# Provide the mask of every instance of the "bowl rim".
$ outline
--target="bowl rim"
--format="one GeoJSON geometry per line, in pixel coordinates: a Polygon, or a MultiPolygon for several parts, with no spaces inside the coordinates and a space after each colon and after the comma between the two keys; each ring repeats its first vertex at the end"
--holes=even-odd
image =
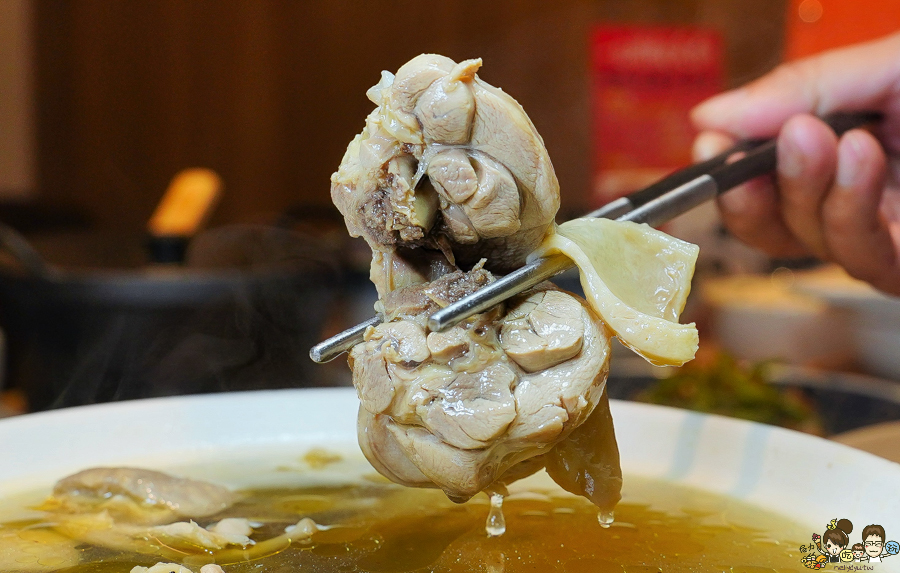
{"type": "MultiPolygon", "coordinates": [[[[359,457],[355,428],[358,401],[353,388],[317,388],[309,389],[269,390],[158,398],[84,406],[0,419],[0,489],[0,497],[50,487],[55,480],[83,468],[102,465],[140,465],[162,469],[219,460],[250,451],[288,451],[296,458],[312,447],[324,447],[359,457]]],[[[670,482],[736,498],[819,530],[834,517],[847,517],[854,522],[881,523],[893,535],[900,535],[900,497],[893,492],[900,491],[900,464],[828,440],[777,427],[650,404],[610,400],[625,474],[670,482]]]]}

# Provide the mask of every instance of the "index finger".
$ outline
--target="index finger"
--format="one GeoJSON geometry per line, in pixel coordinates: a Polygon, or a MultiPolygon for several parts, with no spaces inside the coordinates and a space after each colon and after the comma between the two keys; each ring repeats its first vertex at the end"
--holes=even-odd
{"type": "MultiPolygon", "coordinates": [[[[826,114],[834,111],[870,109],[886,112],[889,125],[885,125],[887,133],[900,133],[900,32],[879,40],[829,52],[780,66],[770,73],[744,87],[721,94],[702,103],[692,111],[692,120],[699,129],[725,131],[743,138],[774,136],[784,122],[792,116],[801,113],[826,114]]],[[[900,141],[888,143],[900,149],[900,141]]]]}

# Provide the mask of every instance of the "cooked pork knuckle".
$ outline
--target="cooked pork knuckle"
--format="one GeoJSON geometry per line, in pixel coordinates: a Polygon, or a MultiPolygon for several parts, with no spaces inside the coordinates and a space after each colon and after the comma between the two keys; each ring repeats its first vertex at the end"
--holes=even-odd
{"type": "Polygon", "coordinates": [[[412,59],[393,75],[388,72],[366,93],[376,107],[349,146],[332,180],[331,193],[352,235],[363,237],[374,251],[370,277],[377,287],[383,323],[367,330],[363,342],[351,349],[349,361],[360,400],[358,435],[362,451],[377,470],[396,483],[419,487],[439,487],[454,501],[464,501],[483,491],[503,491],[504,485],[544,468],[567,490],[583,495],[608,512],[620,497],[621,473],[605,388],[612,336],[627,334],[634,324],[644,329],[624,337],[626,343],[657,363],[679,363],[693,354],[694,326],[676,324],[687,293],[696,250],[650,233],[650,228],[598,228],[605,239],[592,241],[594,227],[565,226],[568,238],[558,238],[554,220],[559,204],[558,183],[542,139],[516,100],[477,77],[482,60],[455,61],[430,53],[412,59]],[[520,266],[537,249],[561,251],[578,263],[594,291],[589,303],[545,283],[443,332],[429,332],[426,319],[437,311],[520,266]],[[670,336],[671,343],[643,340],[644,331],[670,336]],[[667,281],[662,295],[647,277],[667,281]],[[598,244],[606,255],[590,258],[598,244]],[[619,258],[623,254],[636,258],[625,265],[619,258]],[[612,291],[600,283],[611,280],[612,291]]]}

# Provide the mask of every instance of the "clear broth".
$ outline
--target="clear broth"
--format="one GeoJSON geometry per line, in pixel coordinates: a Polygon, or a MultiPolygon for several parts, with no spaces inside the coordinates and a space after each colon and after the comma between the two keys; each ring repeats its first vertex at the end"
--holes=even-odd
{"type": "MultiPolygon", "coordinates": [[[[201,521],[201,526],[225,517],[244,517],[264,523],[252,536],[259,541],[277,536],[303,516],[330,527],[315,534],[311,540],[273,549],[268,554],[248,562],[237,556],[220,562],[226,573],[315,571],[320,572],[480,571],[498,573],[564,571],[568,573],[588,572],[725,571],[749,573],[803,571],[798,539],[805,539],[804,530],[789,520],[731,499],[671,484],[626,476],[624,496],[616,511],[614,523],[606,529],[599,524],[596,508],[586,501],[555,489],[529,486],[510,495],[503,504],[507,533],[491,538],[484,532],[489,500],[483,495],[463,505],[452,504],[439,491],[406,489],[373,478],[349,485],[244,490],[242,500],[223,514],[201,521]]],[[[127,572],[135,565],[151,566],[162,559],[131,553],[118,553],[97,547],[78,545],[83,564],[60,570],[69,573],[127,572]]],[[[0,532],[51,527],[46,517],[0,524],[0,532]]],[[[206,554],[185,557],[184,564],[195,571],[212,560],[206,554]]]]}

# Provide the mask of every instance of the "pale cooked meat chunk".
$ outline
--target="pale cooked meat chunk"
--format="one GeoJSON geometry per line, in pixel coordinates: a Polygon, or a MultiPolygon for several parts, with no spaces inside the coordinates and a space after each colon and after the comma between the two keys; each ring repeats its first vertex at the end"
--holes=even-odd
{"type": "MultiPolygon", "coordinates": [[[[420,316],[398,307],[393,314],[404,317],[369,330],[365,342],[355,347],[350,355],[354,382],[361,399],[360,438],[365,455],[385,476],[408,485],[422,485],[424,479],[443,489],[454,500],[465,500],[494,483],[522,461],[548,452],[588,416],[602,394],[608,366],[609,346],[605,327],[581,300],[547,286],[510,301],[511,310],[504,315],[501,308],[472,318],[445,333],[431,333],[425,338],[417,325],[432,311],[426,307],[420,316]],[[531,336],[524,343],[511,345],[518,359],[506,350],[502,333],[526,330],[531,336]],[[424,361],[400,361],[396,349],[406,344],[423,348],[417,357],[428,356],[424,361]],[[388,399],[376,402],[368,397],[389,385],[388,399]],[[389,337],[408,332],[408,340],[384,343],[389,337]],[[541,367],[535,370],[523,369],[517,360],[541,367]],[[375,377],[369,364],[376,361],[382,365],[375,377]]],[[[394,300],[404,300],[416,309],[423,309],[415,298],[428,288],[421,285],[410,288],[411,293],[394,293],[394,300]]],[[[456,287],[467,282],[461,279],[452,282],[456,287]]]]}
{"type": "Polygon", "coordinates": [[[390,430],[388,426],[394,424],[389,415],[382,414],[374,415],[362,406],[359,410],[357,428],[359,445],[365,456],[373,466],[380,474],[397,483],[413,487],[427,487],[433,485],[432,481],[419,470],[409,459],[409,455],[390,430]]]}
{"type": "Polygon", "coordinates": [[[494,281],[494,275],[478,266],[469,272],[455,271],[449,272],[426,283],[415,284],[407,288],[399,288],[391,291],[384,296],[380,302],[385,315],[389,320],[396,318],[412,318],[424,325],[425,313],[429,315],[440,308],[445,307],[477,289],[494,281]]]}
{"type": "Polygon", "coordinates": [[[427,335],[426,343],[431,354],[435,361],[442,363],[446,363],[462,354],[469,348],[469,342],[464,329],[458,327],[454,327],[445,332],[432,332],[427,335]]]}
{"type": "MultiPolygon", "coordinates": [[[[456,63],[443,55],[423,54],[402,65],[395,76],[385,71],[380,82],[366,93],[377,107],[367,118],[364,130],[351,142],[331,183],[332,199],[344,216],[351,235],[364,237],[375,253],[387,253],[401,247],[441,252],[449,262],[469,267],[490,251],[486,269],[505,273],[523,264],[527,254],[535,249],[552,225],[559,203],[558,182],[541,138],[519,104],[506,93],[484,82],[475,74],[481,66],[479,58],[456,63]]],[[[388,283],[401,283],[389,258],[374,256],[372,277],[382,295],[389,291],[388,283]]]]}
{"type": "Polygon", "coordinates": [[[244,518],[225,518],[205,528],[214,533],[222,535],[229,535],[249,537],[253,532],[253,527],[248,519],[244,518]]]}
{"type": "Polygon", "coordinates": [[[441,252],[428,251],[424,249],[411,249],[399,248],[391,251],[373,251],[373,260],[370,272],[370,278],[375,285],[380,297],[383,298],[393,291],[406,287],[433,281],[446,274],[457,270],[455,266],[449,262],[441,252]]]}
{"type": "Polygon", "coordinates": [[[230,545],[246,547],[255,543],[246,534],[227,531],[215,531],[210,528],[203,528],[195,522],[179,522],[151,527],[138,534],[164,541],[169,545],[182,544],[189,544],[211,550],[222,549],[230,545]]]}
{"type": "Polygon", "coordinates": [[[466,450],[453,447],[423,428],[387,422],[386,426],[402,449],[404,454],[429,480],[428,485],[440,487],[451,500],[458,502],[466,501],[496,481],[496,468],[489,450],[466,450]]]}
{"type": "Polygon", "coordinates": [[[370,340],[363,344],[356,346],[351,353],[349,359],[351,368],[357,377],[366,383],[357,385],[358,394],[362,407],[373,413],[383,412],[389,407],[394,398],[396,390],[387,370],[387,362],[380,351],[382,344],[380,339],[370,340]]]}
{"type": "MultiPolygon", "coordinates": [[[[425,139],[442,144],[464,144],[469,140],[476,104],[472,86],[476,71],[480,68],[481,60],[467,60],[453,66],[448,73],[437,78],[426,88],[421,91],[415,106],[414,114],[420,122],[425,139]]],[[[422,83],[427,81],[427,75],[417,71],[413,64],[412,76],[424,76],[422,83]]]]}
{"type": "Polygon", "coordinates": [[[448,383],[442,383],[428,389],[433,395],[429,403],[418,408],[424,427],[450,445],[463,449],[482,449],[503,433],[516,416],[515,402],[511,388],[516,379],[515,373],[502,362],[495,362],[476,373],[461,372],[448,383]]]}
{"type": "Polygon", "coordinates": [[[449,148],[435,154],[429,161],[426,173],[445,199],[456,204],[461,204],[474,195],[478,188],[478,180],[477,175],[466,151],[460,148],[449,148]]]}
{"type": "Polygon", "coordinates": [[[401,321],[394,323],[389,323],[381,330],[387,342],[382,348],[382,352],[387,360],[393,363],[400,363],[412,365],[422,363],[431,356],[426,344],[425,330],[416,323],[406,321],[401,321]]]}
{"type": "Polygon", "coordinates": [[[584,340],[584,329],[578,317],[580,309],[576,300],[562,293],[554,291],[545,291],[540,296],[519,305],[506,316],[501,332],[501,345],[505,352],[522,368],[528,372],[534,372],[557,364],[573,357],[580,351],[584,340]]]}
{"type": "Polygon", "coordinates": [[[225,487],[202,481],[176,477],[152,470],[125,467],[101,468],[85,470],[64,478],[56,483],[53,490],[53,499],[61,511],[76,513],[105,511],[119,520],[136,523],[168,523],[178,517],[198,518],[215,514],[229,507],[234,501],[234,494],[225,487]]]}
{"type": "Polygon", "coordinates": [[[309,539],[319,531],[319,526],[310,518],[306,517],[301,519],[298,523],[285,528],[285,533],[288,534],[291,540],[309,539]]]}
{"type": "Polygon", "coordinates": [[[217,532],[202,527],[194,521],[180,521],[168,524],[151,526],[117,521],[112,518],[108,512],[103,511],[95,513],[75,514],[55,514],[52,527],[57,532],[79,542],[118,551],[133,552],[167,558],[181,558],[196,553],[207,554],[228,548],[252,551],[255,542],[245,535],[239,533],[217,532]]]}
{"type": "Polygon", "coordinates": [[[136,566],[131,569],[129,573],[193,573],[191,570],[176,563],[160,562],[150,567],[136,566]]]}
{"type": "Polygon", "coordinates": [[[480,239],[490,239],[512,235],[521,228],[520,215],[521,209],[519,193],[516,182],[511,173],[501,163],[478,151],[465,152],[457,147],[436,154],[429,162],[426,172],[439,197],[439,203],[446,212],[451,204],[462,211],[453,210],[446,234],[454,241],[463,244],[470,244],[480,239]]]}
{"type": "Polygon", "coordinates": [[[462,208],[481,238],[490,239],[511,235],[521,228],[520,214],[521,210],[520,198],[515,180],[511,174],[501,163],[482,153],[473,152],[471,160],[477,179],[478,185],[474,195],[462,204],[462,208]]]}

